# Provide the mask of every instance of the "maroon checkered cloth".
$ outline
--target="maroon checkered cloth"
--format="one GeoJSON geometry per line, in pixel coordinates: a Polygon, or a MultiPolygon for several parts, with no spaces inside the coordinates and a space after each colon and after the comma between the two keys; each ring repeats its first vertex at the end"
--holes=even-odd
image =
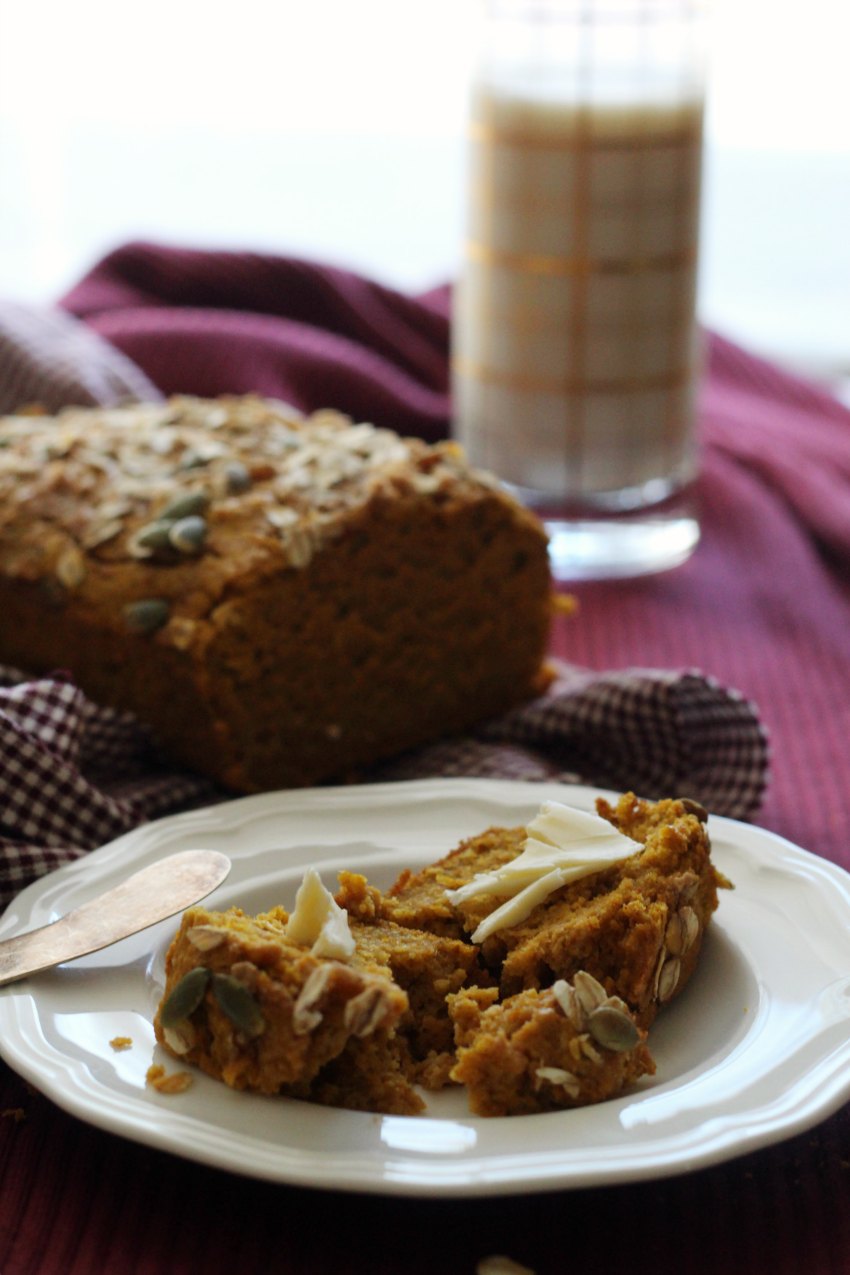
{"type": "MultiPolygon", "coordinates": [[[[548,695],[485,727],[469,738],[448,740],[380,768],[365,778],[397,779],[439,775],[484,775],[529,780],[586,780],[608,788],[635,788],[646,795],[680,793],[695,796],[715,812],[747,818],[757,811],[764,787],[767,759],[765,736],[753,707],[699,675],[641,671],[594,677],[565,667],[548,695]]],[[[156,816],[225,798],[206,779],[170,768],[147,731],[129,715],[93,704],[64,676],[29,678],[19,671],[0,669],[0,902],[6,903],[31,880],[156,816]]]]}
{"type": "Polygon", "coordinates": [[[5,905],[26,883],[110,840],[138,824],[211,796],[210,784],[195,776],[176,773],[163,766],[145,730],[129,715],[95,705],[67,678],[57,676],[33,679],[18,671],[0,667],[0,904],[5,905]]]}
{"type": "Polygon", "coordinates": [[[159,391],[142,370],[84,323],[74,321],[62,311],[40,309],[4,301],[0,307],[0,413],[12,412],[29,405],[36,405],[52,413],[69,404],[110,406],[129,399],[150,400],[160,397],[159,391]]]}

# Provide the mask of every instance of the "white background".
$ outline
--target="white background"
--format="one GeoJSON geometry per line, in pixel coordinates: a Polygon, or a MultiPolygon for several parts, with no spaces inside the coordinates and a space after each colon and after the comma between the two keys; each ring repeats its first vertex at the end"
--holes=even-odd
{"type": "MultiPolygon", "coordinates": [[[[303,255],[360,270],[401,288],[424,288],[453,277],[460,255],[463,206],[463,143],[475,0],[271,0],[148,0],[141,6],[106,0],[0,0],[0,296],[41,303],[54,300],[106,251],[135,236],[191,246],[241,247],[303,255]]],[[[705,194],[701,310],[704,320],[760,352],[840,384],[850,366],[850,2],[837,0],[715,0],[705,194]]]]}

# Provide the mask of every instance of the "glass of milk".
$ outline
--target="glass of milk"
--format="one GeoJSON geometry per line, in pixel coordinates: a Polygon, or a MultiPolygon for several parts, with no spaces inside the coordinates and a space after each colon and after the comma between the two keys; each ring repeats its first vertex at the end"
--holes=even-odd
{"type": "Polygon", "coordinates": [[[696,298],[704,88],[703,0],[485,0],[484,37],[472,92],[469,149],[468,214],[464,262],[454,302],[452,363],[455,434],[473,462],[491,470],[544,519],[549,531],[553,572],[561,579],[620,577],[662,570],[684,562],[699,541],[699,523],[692,499],[697,463],[693,400],[700,366],[696,298]]]}

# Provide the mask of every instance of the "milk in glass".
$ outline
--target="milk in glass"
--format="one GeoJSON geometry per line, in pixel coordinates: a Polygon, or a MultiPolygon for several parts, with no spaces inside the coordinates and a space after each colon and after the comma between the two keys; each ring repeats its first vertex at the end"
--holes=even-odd
{"type": "Polygon", "coordinates": [[[696,469],[694,390],[697,378],[696,294],[704,86],[703,47],[704,0],[483,0],[485,21],[470,110],[467,241],[453,309],[453,431],[474,462],[493,471],[546,520],[554,573],[562,579],[641,574],[684,562],[699,540],[699,523],[689,501],[696,469]]]}
{"type": "Polygon", "coordinates": [[[570,102],[542,92],[518,94],[483,84],[475,92],[471,124],[468,233],[465,266],[455,303],[454,370],[456,433],[474,461],[491,469],[538,505],[627,507],[659,500],[689,480],[694,470],[692,415],[696,360],[695,298],[702,138],[702,101],[670,100],[570,102]]]}

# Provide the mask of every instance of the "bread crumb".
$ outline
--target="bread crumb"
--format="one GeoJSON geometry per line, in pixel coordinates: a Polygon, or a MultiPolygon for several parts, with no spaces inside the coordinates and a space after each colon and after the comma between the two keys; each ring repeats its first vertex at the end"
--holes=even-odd
{"type": "Polygon", "coordinates": [[[163,1065],[155,1064],[149,1067],[146,1074],[146,1083],[161,1093],[169,1095],[181,1093],[188,1089],[193,1084],[193,1078],[190,1073],[184,1071],[167,1074],[163,1065]]]}
{"type": "Polygon", "coordinates": [[[132,1047],[133,1041],[131,1037],[125,1036],[116,1036],[109,1041],[110,1046],[116,1051],[126,1050],[132,1047]]]}

